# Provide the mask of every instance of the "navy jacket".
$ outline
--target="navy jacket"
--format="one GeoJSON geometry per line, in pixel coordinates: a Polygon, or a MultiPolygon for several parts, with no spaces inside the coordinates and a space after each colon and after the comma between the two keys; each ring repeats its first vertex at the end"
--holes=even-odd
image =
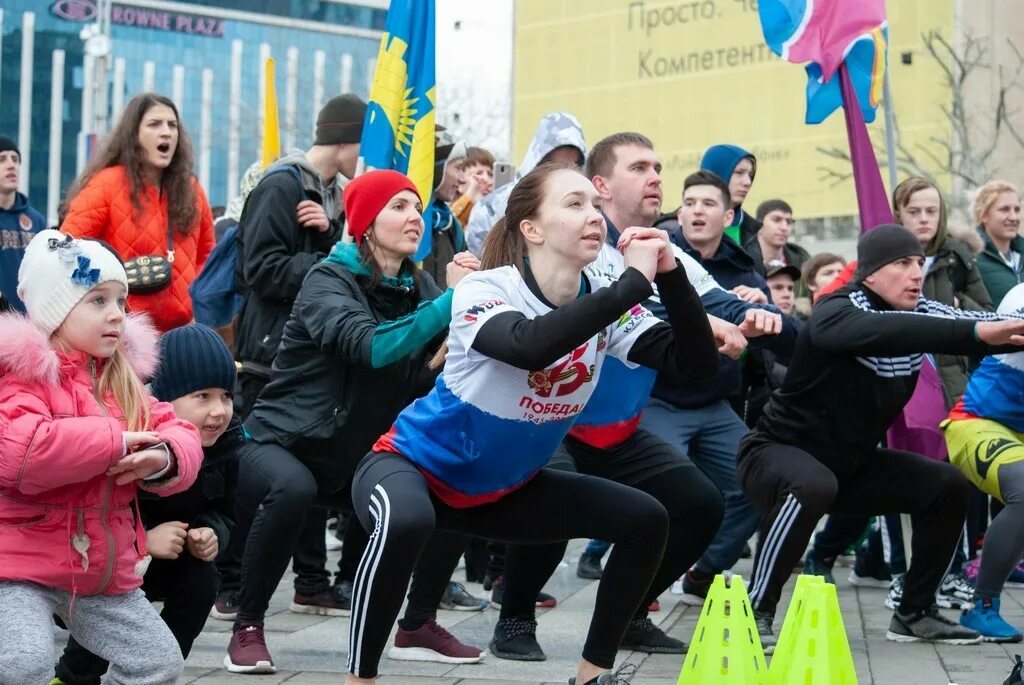
{"type": "MultiPolygon", "coordinates": [[[[699,383],[676,382],[660,373],[652,392],[653,397],[684,409],[701,408],[725,399],[739,389],[741,384],[741,365],[739,361],[723,356],[720,360],[719,373],[710,381],[699,383]]],[[[700,263],[724,289],[729,290],[739,285],[759,288],[768,293],[766,281],[754,270],[754,260],[734,241],[723,235],[719,249],[709,259],[703,259],[698,251],[690,246],[679,231],[669,235],[681,249],[700,263]]],[[[788,360],[795,344],[797,329],[792,318],[783,316],[783,331],[777,336],[766,336],[752,340],[748,350],[764,347],[771,350],[781,358],[788,360]]],[[[705,302],[705,309],[713,315],[735,322],[736,318],[727,313],[726,302],[705,302]]],[[[730,297],[733,308],[737,301],[730,297]]]]}
{"type": "Polygon", "coordinates": [[[16,192],[14,204],[7,210],[0,209],[0,290],[10,305],[22,313],[26,313],[24,306],[17,294],[17,278],[20,265],[24,255],[25,248],[35,235],[46,228],[45,220],[40,213],[29,205],[27,196],[16,192]]]}

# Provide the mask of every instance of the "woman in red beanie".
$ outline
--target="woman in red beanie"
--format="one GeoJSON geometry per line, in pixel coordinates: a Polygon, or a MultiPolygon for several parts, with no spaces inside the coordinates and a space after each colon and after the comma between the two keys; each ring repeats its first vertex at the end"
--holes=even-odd
{"type": "MultiPolygon", "coordinates": [[[[443,292],[411,260],[423,233],[422,202],[411,180],[399,172],[385,170],[368,172],[350,182],[344,190],[345,214],[354,243],[338,243],[326,259],[310,270],[297,297],[268,381],[244,425],[248,442],[241,452],[238,494],[241,535],[246,535],[238,615],[224,664],[231,673],[273,672],[275,668],[264,639],[263,620],[270,598],[286,570],[302,520],[313,505],[352,511],[350,481],[356,466],[380,435],[387,431],[405,404],[428,391],[434,380],[426,362],[445,337],[451,317],[452,289],[443,292]]],[[[480,264],[470,253],[461,253],[447,267],[448,282],[453,286],[480,264]]],[[[449,579],[444,568],[436,580],[438,600],[449,579]]],[[[480,660],[480,651],[461,645],[466,661],[480,660]]],[[[420,567],[444,566],[428,558],[420,567]]]]}

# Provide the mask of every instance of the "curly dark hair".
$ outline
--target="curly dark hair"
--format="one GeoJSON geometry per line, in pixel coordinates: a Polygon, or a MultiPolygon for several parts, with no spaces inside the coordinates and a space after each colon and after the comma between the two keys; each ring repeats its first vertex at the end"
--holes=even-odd
{"type": "Polygon", "coordinates": [[[60,213],[63,218],[71,201],[91,180],[97,172],[113,166],[124,166],[131,184],[133,206],[137,211],[142,209],[139,203],[142,188],[146,185],[144,160],[138,137],[139,128],[146,113],[154,106],[165,105],[173,111],[178,124],[178,139],[176,149],[169,166],[163,171],[160,190],[168,197],[168,212],[170,225],[180,233],[186,235],[193,230],[199,219],[193,182],[193,153],[192,146],[175,105],[169,98],[155,93],[145,93],[136,96],[127,104],[116,126],[81,174],[70,187],[60,213]]]}

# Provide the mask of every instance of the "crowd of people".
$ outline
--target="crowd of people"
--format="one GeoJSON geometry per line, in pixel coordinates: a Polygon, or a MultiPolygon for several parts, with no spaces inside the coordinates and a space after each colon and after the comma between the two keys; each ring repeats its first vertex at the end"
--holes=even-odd
{"type": "Polygon", "coordinates": [[[887,589],[888,640],[964,644],[1022,641],[1022,633],[999,614],[1003,586],[1024,579],[1024,300],[1020,194],[1014,184],[996,179],[976,190],[974,228],[953,230],[940,187],[926,178],[906,178],[892,193],[895,224],[864,228],[854,262],[832,253],[811,254],[793,240],[795,208],[782,197],[743,207],[760,172],[756,156],[736,145],[711,145],[680,188],[665,188],[655,144],[643,133],[622,131],[588,144],[579,120],[564,111],[544,116],[513,179],[495,187],[495,155],[436,127],[433,193],[423,198],[409,177],[389,169],[356,174],[366,103],[350,93],[333,98],[320,111],[311,149],[287,151],[269,167],[250,166],[230,206],[215,213],[194,174],[191,143],[172,100],[148,93],[134,98],[66,196],[52,229],[18,189],[21,156],[13,139],[0,139],[0,515],[0,683],[172,684],[208,619],[234,622],[224,667],[239,674],[275,672],[264,623],[269,604],[290,564],[295,573],[291,612],[349,617],[348,684],[375,683],[381,659],[479,663],[485,650],[460,641],[437,622],[437,610],[501,610],[488,651],[501,660],[543,661],[535,610],[558,602],[542,590],[574,538],[590,539],[575,572],[600,581],[580,661],[570,684],[611,685],[628,681],[614,666],[619,649],[683,655],[688,644],[666,634],[648,617],[673,585],[687,604],[703,605],[714,577],[753,555],[750,597],[762,646],[775,648],[775,610],[794,567],[831,580],[838,557],[854,550],[851,584],[887,589]],[[931,427],[939,440],[913,453],[886,440],[922,382],[933,377],[942,392],[931,427]],[[452,576],[464,555],[467,578],[482,581],[489,597],[477,598],[452,576]],[[54,622],[71,633],[58,660],[51,645],[54,622]],[[327,548],[342,550],[336,570],[327,568],[327,548]],[[909,515],[913,537],[904,541],[900,515],[909,515]],[[431,241],[425,260],[413,262],[422,240],[431,241]]]}

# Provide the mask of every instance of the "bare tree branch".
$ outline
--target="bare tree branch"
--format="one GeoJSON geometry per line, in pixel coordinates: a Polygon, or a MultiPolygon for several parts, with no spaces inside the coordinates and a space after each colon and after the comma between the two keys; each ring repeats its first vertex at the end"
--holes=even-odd
{"type": "MultiPolygon", "coordinates": [[[[894,118],[895,158],[893,162],[900,174],[921,176],[931,179],[948,175],[953,181],[953,191],[948,197],[950,208],[963,213],[969,205],[966,192],[993,177],[997,170],[993,164],[997,154],[1005,149],[1006,143],[1015,143],[1024,155],[1024,124],[1020,124],[1020,112],[1011,105],[1011,94],[1024,90],[1024,54],[1011,40],[1007,42],[1014,58],[1009,63],[993,67],[991,51],[986,40],[965,32],[957,44],[937,31],[921,35],[924,51],[940,72],[942,84],[948,92],[948,100],[936,105],[942,117],[949,125],[948,136],[930,136],[909,146],[901,135],[898,120],[894,118]],[[981,108],[968,106],[968,89],[980,79],[990,78],[993,71],[998,79],[994,104],[981,108]]],[[[850,156],[846,149],[835,147],[818,147],[817,151],[832,163],[818,168],[822,181],[835,186],[850,179],[850,156]]],[[[875,144],[876,155],[883,165],[888,163],[887,150],[875,144]]]]}

